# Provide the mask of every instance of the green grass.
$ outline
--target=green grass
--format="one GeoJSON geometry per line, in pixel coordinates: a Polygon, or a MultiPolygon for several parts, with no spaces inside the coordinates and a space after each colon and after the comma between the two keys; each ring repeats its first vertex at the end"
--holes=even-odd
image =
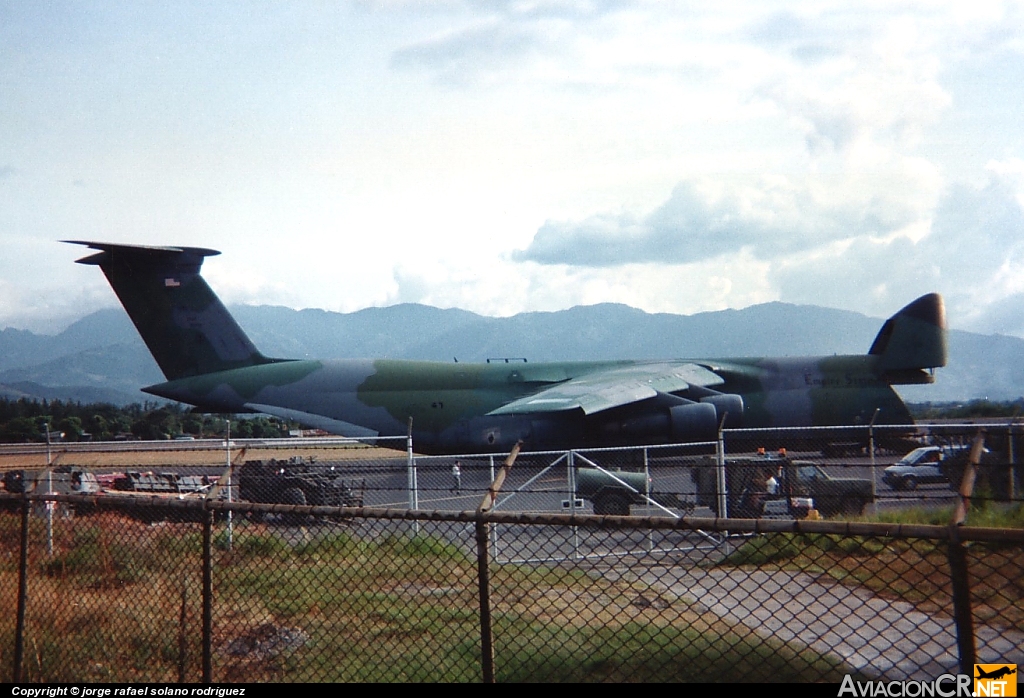
{"type": "MultiPolygon", "coordinates": [[[[394,535],[366,540],[347,530],[301,535],[295,531],[239,521],[229,550],[223,531],[217,531],[214,549],[213,663],[215,681],[290,681],[471,682],[480,680],[480,619],[475,556],[441,536],[394,535]]],[[[507,566],[493,568],[491,589],[497,675],[501,681],[838,681],[848,668],[818,654],[765,639],[744,628],[735,628],[679,599],[665,598],[657,606],[636,604],[637,598],[657,596],[657,592],[636,582],[612,582],[588,576],[583,569],[507,566]]],[[[146,526],[111,515],[60,523],[55,532],[53,558],[45,555],[40,520],[33,520],[25,679],[31,681],[175,681],[182,660],[187,680],[198,681],[200,668],[201,580],[200,537],[194,525],[146,526]],[[184,653],[178,643],[184,629],[184,653]]],[[[0,588],[14,603],[17,567],[0,567],[0,588]]],[[[17,552],[17,532],[0,516],[0,530],[15,534],[0,542],[0,552],[8,559],[17,552]]],[[[13,648],[13,623],[0,623],[0,657],[13,648]]]]}
{"type": "MultiPolygon", "coordinates": [[[[752,566],[781,568],[828,576],[843,583],[870,589],[881,597],[901,599],[918,605],[924,611],[951,614],[953,608],[948,545],[942,540],[877,537],[845,537],[817,534],[773,533],[750,537],[718,564],[725,566],[752,566]]],[[[972,610],[976,618],[992,624],[1024,630],[1024,588],[1018,583],[1024,573],[1024,550],[1018,542],[968,542],[966,546],[972,610]]],[[[869,520],[889,523],[948,524],[950,512],[931,509],[907,509],[875,515],[869,520]]],[[[1019,508],[989,506],[978,510],[971,524],[1006,527],[1020,516],[1019,508]]]]}
{"type": "MultiPolygon", "coordinates": [[[[982,527],[1007,528],[1024,528],[1024,504],[1019,503],[1010,505],[974,500],[967,514],[966,525],[982,527]]],[[[949,524],[953,515],[954,507],[917,507],[901,509],[887,510],[859,519],[870,522],[945,525],[949,524]]]]}
{"type": "Polygon", "coordinates": [[[885,544],[876,539],[859,537],[848,537],[824,534],[809,534],[777,533],[752,537],[725,558],[720,564],[733,566],[746,565],[757,566],[794,560],[800,558],[818,559],[825,553],[854,556],[874,555],[885,549],[885,544]]]}
{"type": "MultiPolygon", "coordinates": [[[[888,550],[893,551],[907,547],[906,540],[833,535],[818,533],[771,533],[751,537],[722,561],[723,565],[762,565],[804,560],[804,568],[817,560],[820,568],[822,556],[877,556],[888,550]]],[[[858,522],[916,524],[947,526],[952,516],[953,508],[914,507],[914,508],[888,510],[868,516],[857,517],[858,522]]],[[[994,528],[1024,528],[1024,505],[1005,506],[989,504],[972,508],[967,519],[967,525],[994,528]]],[[[936,541],[915,538],[912,546],[922,555],[938,550],[942,546],[936,541]]],[[[1000,548],[999,543],[972,543],[977,550],[1000,548]]],[[[1011,548],[1019,548],[1019,543],[1012,543],[1011,548]]]]}
{"type": "MultiPolygon", "coordinates": [[[[844,673],[855,673],[849,667],[811,651],[800,651],[780,643],[756,637],[687,628],[659,628],[632,623],[621,627],[592,629],[582,633],[559,630],[547,645],[547,652],[533,648],[498,668],[497,677],[501,682],[775,682],[840,681],[844,673]]],[[[511,626],[500,629],[502,633],[514,634],[517,628],[511,626]]]]}

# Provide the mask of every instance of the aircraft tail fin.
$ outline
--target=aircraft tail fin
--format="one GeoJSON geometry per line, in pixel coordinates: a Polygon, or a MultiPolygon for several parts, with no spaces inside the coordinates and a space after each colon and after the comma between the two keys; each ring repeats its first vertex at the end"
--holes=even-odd
{"type": "Polygon", "coordinates": [[[924,370],[945,366],[947,361],[946,321],[943,299],[939,294],[933,293],[919,298],[903,308],[886,321],[874,341],[868,353],[879,357],[877,366],[890,383],[921,383],[932,382],[932,376],[924,370]]]}
{"type": "Polygon", "coordinates": [[[65,241],[86,246],[99,252],[76,261],[100,267],[168,380],[273,362],[259,352],[201,276],[200,269],[205,257],[220,254],[214,250],[186,247],[156,247],[77,241],[65,241]]]}

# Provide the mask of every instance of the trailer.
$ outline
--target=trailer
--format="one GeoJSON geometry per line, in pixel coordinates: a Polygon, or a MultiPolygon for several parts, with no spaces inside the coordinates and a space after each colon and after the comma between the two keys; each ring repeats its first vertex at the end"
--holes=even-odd
{"type": "Polygon", "coordinates": [[[683,505],[675,493],[656,492],[652,490],[652,481],[646,473],[620,470],[609,471],[587,467],[578,467],[575,472],[576,498],[592,501],[595,515],[618,515],[625,516],[631,513],[631,505],[644,505],[649,503],[648,499],[662,506],[678,508],[683,505]]]}

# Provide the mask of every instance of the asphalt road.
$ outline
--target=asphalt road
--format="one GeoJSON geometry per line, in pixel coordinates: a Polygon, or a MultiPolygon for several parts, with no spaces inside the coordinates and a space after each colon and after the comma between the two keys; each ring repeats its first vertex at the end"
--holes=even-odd
{"type": "MultiPolygon", "coordinates": [[[[417,457],[418,505],[419,509],[456,511],[476,509],[492,478],[492,460],[487,457],[467,458],[417,457]],[[457,489],[451,467],[457,459],[460,463],[460,483],[457,489]]],[[[569,512],[568,466],[565,456],[528,454],[517,461],[504,485],[498,508],[506,511],[569,512]]],[[[403,453],[378,449],[366,460],[353,459],[349,453],[332,460],[328,449],[318,453],[318,463],[326,468],[333,465],[349,486],[364,489],[364,504],[377,507],[408,507],[410,501],[407,463],[403,453]]],[[[912,506],[950,505],[956,496],[947,484],[923,485],[911,492],[894,490],[882,481],[883,468],[895,460],[896,456],[878,456],[874,470],[867,457],[843,457],[842,462],[822,460],[820,453],[791,453],[790,457],[820,463],[832,477],[874,478],[877,509],[888,509],[912,506]]],[[[691,476],[692,458],[677,457],[653,457],[648,461],[654,491],[677,493],[691,508],[695,501],[695,486],[691,476]]],[[[175,465],[143,465],[96,468],[97,472],[123,471],[127,469],[196,474],[221,475],[223,464],[209,465],[182,463],[175,465]]],[[[612,470],[621,464],[627,469],[635,469],[643,463],[635,457],[628,463],[621,452],[589,454],[576,458],[577,465],[588,465],[587,460],[612,470]]],[[[584,501],[579,511],[592,513],[591,503],[584,501]]],[[[493,459],[494,468],[500,467],[502,459],[497,456],[493,459]]],[[[634,513],[640,513],[640,508],[634,506],[634,513]]],[[[698,516],[708,510],[696,510],[698,516]]]]}
{"type": "MultiPolygon", "coordinates": [[[[451,473],[451,464],[455,459],[430,458],[417,461],[418,499],[420,509],[455,510],[473,509],[478,505],[491,480],[491,471],[487,462],[474,463],[460,460],[461,486],[459,491],[454,491],[454,479],[451,473]]],[[[555,512],[568,510],[569,496],[567,465],[563,459],[542,474],[543,466],[535,462],[514,465],[504,485],[498,508],[503,510],[555,512]]],[[[874,478],[877,507],[886,509],[925,505],[950,505],[956,496],[948,484],[919,485],[913,492],[894,490],[882,481],[884,467],[892,463],[896,457],[878,458],[873,470],[869,458],[845,458],[842,464],[824,464],[824,470],[834,478],[874,478]]],[[[391,470],[367,470],[353,475],[352,482],[366,482],[366,505],[371,506],[408,506],[408,476],[404,462],[391,470]]],[[[655,459],[649,465],[654,491],[678,493],[683,501],[692,505],[695,500],[696,489],[690,474],[690,466],[680,459],[655,459]]],[[[590,502],[584,502],[582,511],[592,513],[590,502]]],[[[820,456],[807,454],[809,460],[822,463],[820,456]]],[[[594,460],[600,465],[613,470],[614,466],[594,460]]],[[[790,454],[795,459],[800,459],[803,454],[790,454]]]]}
{"type": "MultiPolygon", "coordinates": [[[[643,572],[640,579],[679,598],[689,599],[729,622],[748,627],[762,637],[803,644],[825,654],[835,655],[869,676],[888,679],[932,680],[944,673],[959,673],[956,626],[949,615],[924,613],[908,602],[882,598],[865,587],[846,585],[801,572],[773,570],[700,569],[680,566],[657,566],[643,572]]],[[[980,623],[975,627],[979,662],[1024,663],[1024,632],[989,627],[980,623]]],[[[618,572],[610,569],[607,574],[614,578],[618,572]]]]}

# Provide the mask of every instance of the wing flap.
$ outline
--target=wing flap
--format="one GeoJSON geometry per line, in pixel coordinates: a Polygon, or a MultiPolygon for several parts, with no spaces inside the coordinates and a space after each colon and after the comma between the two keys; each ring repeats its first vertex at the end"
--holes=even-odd
{"type": "Polygon", "coordinates": [[[725,381],[713,372],[702,366],[692,363],[655,363],[635,365],[600,371],[577,377],[511,402],[489,413],[495,415],[541,413],[580,409],[587,415],[655,397],[659,393],[668,393],[681,391],[693,386],[708,387],[721,384],[725,381]]]}

